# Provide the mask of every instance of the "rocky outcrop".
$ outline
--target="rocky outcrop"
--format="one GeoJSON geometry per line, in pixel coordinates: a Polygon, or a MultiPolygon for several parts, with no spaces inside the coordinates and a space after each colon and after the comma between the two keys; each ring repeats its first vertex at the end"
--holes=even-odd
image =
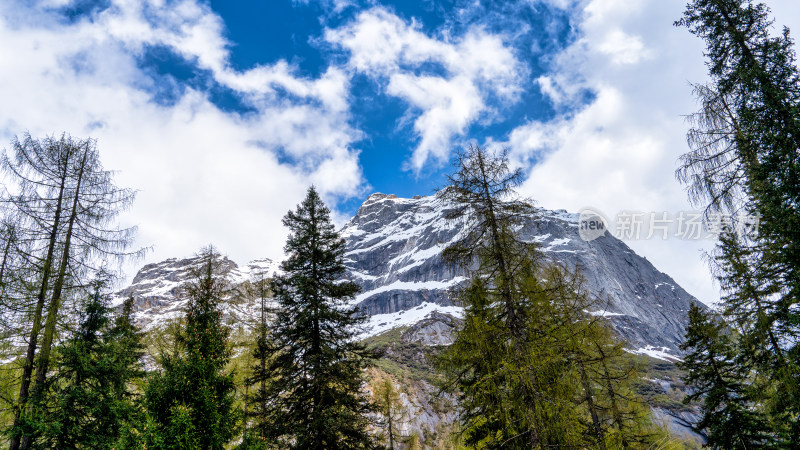
{"type": "MultiPolygon", "coordinates": [[[[200,257],[182,258],[184,259],[172,258],[160,262],[145,265],[135,276],[131,285],[115,294],[113,303],[119,305],[128,297],[134,297],[134,317],[138,326],[146,330],[163,324],[184,314],[188,301],[186,288],[193,279],[193,272],[201,263],[200,257]]],[[[240,288],[245,283],[258,278],[271,276],[279,268],[269,258],[253,261],[242,267],[226,257],[222,257],[219,262],[219,273],[229,281],[228,295],[222,306],[224,316],[223,320],[227,323],[247,322],[256,315],[256,303],[248,300],[240,288]]]]}
{"type": "MultiPolygon", "coordinates": [[[[411,326],[423,319],[414,336],[422,342],[443,343],[449,339],[448,328],[462,310],[451,302],[450,289],[465,280],[465,273],[457,267],[445,264],[441,257],[442,250],[460,238],[470,225],[469,219],[448,220],[445,215],[453,206],[435,196],[406,198],[374,193],[365,201],[356,214],[340,231],[346,242],[345,263],[347,267],[346,277],[361,285],[362,291],[353,301],[373,318],[374,334],[396,326],[411,326]],[[448,313],[450,319],[431,315],[448,313]]],[[[605,302],[591,313],[607,317],[620,335],[629,341],[631,350],[669,356],[679,354],[678,345],[682,342],[689,306],[697,301],[667,275],[659,271],[646,259],[637,255],[623,242],[607,234],[589,242],[582,240],[578,233],[578,215],[538,209],[517,230],[522,239],[537,243],[546,258],[580,269],[585,279],[585,287],[605,302]]],[[[147,329],[182,314],[187,300],[184,287],[197,259],[172,259],[144,266],[134,278],[132,285],[117,294],[117,302],[128,295],[136,298],[136,320],[147,329]]],[[[271,275],[278,270],[277,264],[267,259],[252,262],[239,268],[233,261],[223,259],[223,269],[234,288],[255,276],[271,275]]],[[[256,307],[240,297],[232,296],[225,308],[226,319],[231,323],[247,320],[256,307]]]]}
{"type": "Polygon", "coordinates": [[[455,333],[462,325],[462,321],[448,314],[441,313],[437,311],[433,311],[424,318],[407,329],[402,336],[403,341],[407,343],[416,343],[428,346],[450,345],[454,341],[455,333]]]}
{"type": "MultiPolygon", "coordinates": [[[[389,315],[412,309],[427,302],[445,306],[452,305],[449,289],[464,280],[465,274],[457,267],[445,264],[441,257],[442,250],[461,237],[469,223],[468,219],[447,220],[445,215],[453,206],[435,196],[408,199],[384,194],[373,194],[366,200],[353,218],[344,226],[342,233],[347,242],[346,263],[348,267],[348,276],[364,288],[356,300],[371,315],[389,315]]],[[[523,240],[537,243],[546,258],[579,269],[585,278],[585,287],[605,302],[593,313],[607,317],[620,335],[629,341],[632,349],[657,348],[677,354],[684,334],[689,306],[698,301],[680,287],[671,277],[659,271],[646,259],[637,255],[623,242],[607,234],[589,242],[582,240],[578,233],[578,214],[537,209],[525,221],[517,231],[523,240]]]]}

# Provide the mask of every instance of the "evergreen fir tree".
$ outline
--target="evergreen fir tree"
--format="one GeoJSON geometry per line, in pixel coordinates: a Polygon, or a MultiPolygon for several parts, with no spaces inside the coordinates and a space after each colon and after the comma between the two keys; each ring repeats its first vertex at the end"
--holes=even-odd
{"type": "Polygon", "coordinates": [[[122,388],[133,380],[142,379],[146,373],[142,367],[141,360],[145,353],[143,341],[144,333],[133,324],[134,302],[134,297],[128,297],[123,302],[121,311],[114,320],[113,327],[109,330],[107,340],[113,344],[121,374],[117,379],[118,387],[122,393],[122,388]]]}
{"type": "Polygon", "coordinates": [[[689,3],[682,19],[676,23],[706,41],[710,83],[696,89],[704,107],[691,118],[693,126],[688,135],[690,147],[676,175],[688,184],[691,199],[707,208],[708,215],[729,214],[733,216],[733,226],[722,235],[713,259],[716,272],[725,293],[722,306],[724,317],[741,336],[738,347],[747,349],[738,356],[744,367],[758,372],[753,382],[762,383],[757,389],[764,393],[758,404],[766,408],[774,430],[785,443],[800,441],[800,352],[797,337],[800,333],[800,160],[800,73],[796,65],[794,43],[785,27],[778,35],[771,35],[772,22],[766,5],[748,0],[696,0],[689,3]],[[747,230],[744,215],[758,218],[758,230],[747,230]]]}
{"type": "Polygon", "coordinates": [[[103,292],[105,282],[96,280],[93,292],[85,308],[80,326],[74,334],[59,350],[61,360],[51,384],[53,385],[41,423],[42,435],[34,446],[44,448],[111,448],[119,438],[124,427],[137,418],[138,402],[131,385],[132,380],[143,376],[140,360],[142,347],[139,333],[131,323],[132,299],[125,301],[122,313],[112,323],[109,316],[108,295],[103,292]]]}
{"type": "Polygon", "coordinates": [[[701,430],[707,430],[707,444],[713,448],[726,449],[763,447],[768,441],[768,425],[751,400],[751,391],[748,378],[748,369],[737,356],[737,351],[730,335],[731,330],[727,329],[724,323],[709,316],[693,304],[689,312],[689,324],[687,328],[686,341],[681,345],[681,349],[686,352],[685,359],[676,366],[686,371],[685,383],[694,389],[685,399],[686,403],[702,399],[702,418],[696,426],[701,430]]]}
{"type": "Polygon", "coordinates": [[[213,450],[222,449],[237,433],[237,417],[234,408],[235,387],[232,374],[225,371],[231,355],[228,343],[229,330],[223,325],[219,303],[225,291],[226,281],[219,273],[219,255],[210,248],[201,253],[201,264],[194,272],[195,282],[188,288],[189,299],[185,328],[178,337],[181,352],[173,355],[163,355],[161,362],[163,370],[152,375],[145,392],[146,408],[158,427],[158,432],[167,448],[196,448],[213,450]]]}
{"type": "Polygon", "coordinates": [[[312,186],[302,203],[284,217],[283,222],[291,231],[284,248],[287,258],[282,264],[284,275],[277,277],[272,289],[280,307],[273,332],[276,353],[268,368],[276,379],[269,386],[273,436],[280,440],[283,447],[304,449],[369,448],[372,440],[366,432],[367,420],[365,415],[371,408],[361,389],[363,378],[362,373],[369,360],[369,354],[356,339],[365,317],[357,307],[347,306],[359,289],[355,283],[341,280],[346,271],[343,262],[345,241],[337,234],[330,220],[330,212],[312,186]]]}
{"type": "Polygon", "coordinates": [[[268,307],[267,302],[270,296],[268,279],[262,278],[254,283],[254,293],[260,302],[260,316],[257,328],[257,334],[256,345],[253,351],[253,363],[250,368],[251,376],[247,378],[246,383],[255,392],[247,394],[245,399],[248,409],[245,415],[247,419],[247,426],[242,444],[239,449],[253,449],[266,448],[267,444],[272,433],[272,421],[270,415],[270,393],[268,389],[269,384],[275,381],[269,368],[271,359],[275,352],[270,333],[268,321],[268,316],[275,313],[268,307]]]}

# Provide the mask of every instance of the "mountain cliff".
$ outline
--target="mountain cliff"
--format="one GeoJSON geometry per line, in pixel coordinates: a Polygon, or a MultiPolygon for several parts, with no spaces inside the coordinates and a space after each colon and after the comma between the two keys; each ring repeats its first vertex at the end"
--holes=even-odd
{"type": "MultiPolygon", "coordinates": [[[[440,252],[465,232],[466,220],[447,220],[445,214],[453,206],[435,196],[404,198],[377,193],[369,196],[352,219],[343,226],[341,233],[346,241],[345,261],[348,278],[360,284],[363,291],[354,299],[370,316],[371,336],[399,326],[409,326],[426,319],[427,330],[437,330],[436,321],[447,321],[443,317],[459,318],[463,309],[451,302],[449,289],[466,279],[462,270],[444,263],[440,252]]],[[[581,269],[588,289],[608,301],[603,309],[591,313],[606,316],[634,352],[670,359],[679,354],[678,346],[682,340],[689,305],[697,300],[680,287],[673,279],[636,254],[623,242],[607,234],[587,243],[578,236],[578,216],[567,212],[536,209],[517,231],[522,239],[537,243],[546,258],[581,269]]],[[[131,286],[117,293],[118,301],[127,296],[135,297],[137,322],[148,329],[182,313],[186,300],[183,287],[196,260],[189,258],[168,260],[146,266],[139,271],[131,286]]],[[[279,270],[277,263],[264,258],[241,267],[227,259],[222,266],[234,286],[242,284],[253,277],[263,275],[269,276],[279,270]]],[[[254,316],[256,305],[233,295],[224,312],[229,323],[243,322],[254,316]]],[[[446,343],[448,336],[436,334],[436,344],[446,343]]]]}
{"type": "MultiPolygon", "coordinates": [[[[410,325],[434,310],[458,314],[460,308],[453,306],[447,290],[465,279],[462,271],[443,262],[441,252],[465,231],[465,220],[447,220],[444,215],[453,206],[435,196],[407,198],[399,198],[393,195],[373,194],[365,201],[356,214],[341,230],[347,244],[346,262],[349,277],[363,286],[363,290],[356,300],[372,317],[371,324],[378,330],[388,329],[397,324],[410,325]]],[[[578,215],[560,211],[551,211],[539,208],[534,211],[517,231],[521,239],[537,243],[546,257],[572,267],[579,267],[586,280],[587,289],[607,301],[603,309],[591,313],[606,316],[621,336],[628,340],[634,351],[662,357],[676,355],[684,334],[689,306],[698,302],[670,277],[659,271],[646,259],[637,255],[623,242],[607,233],[589,242],[582,240],[578,233],[578,215]]]]}

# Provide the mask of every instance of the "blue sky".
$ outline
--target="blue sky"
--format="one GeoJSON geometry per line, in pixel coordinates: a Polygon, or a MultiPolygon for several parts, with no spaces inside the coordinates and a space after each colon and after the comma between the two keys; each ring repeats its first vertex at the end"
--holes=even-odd
{"type": "MultiPolygon", "coordinates": [[[[356,2],[339,4],[283,0],[267,2],[235,2],[213,1],[207,4],[223,23],[222,35],[230,49],[229,64],[235,70],[243,72],[260,65],[269,65],[284,61],[291,65],[295,76],[313,79],[319,78],[333,65],[346,67],[352,52],[326,37],[326,33],[351,27],[365,11],[379,11],[394,16],[411,29],[445,42],[458,42],[477,30],[500,38],[515,62],[517,91],[509,98],[498,98],[488,89],[482,89],[485,103],[473,118],[450,132],[445,147],[455,148],[470,140],[482,142],[489,138],[502,138],[520,124],[532,119],[546,121],[555,117],[554,105],[538,90],[522,87],[547,71],[548,59],[569,45],[576,37],[570,14],[547,3],[528,3],[490,2],[480,5],[465,1],[445,2],[356,2]]],[[[413,167],[408,163],[422,139],[419,131],[414,129],[414,119],[421,109],[386,91],[392,75],[350,68],[349,101],[349,123],[361,133],[350,145],[358,151],[365,189],[405,196],[430,194],[445,183],[444,175],[451,169],[447,157],[437,158],[432,163],[413,167]]],[[[199,70],[179,54],[162,45],[146,49],[140,59],[142,66],[153,72],[154,78],[174,78],[180,82],[179,86],[189,85],[206,91],[215,105],[224,110],[244,115],[252,112],[252,108],[238,96],[235,90],[220,85],[208,71],[199,70]]],[[[449,70],[435,56],[425,60],[400,63],[397,71],[406,71],[415,75],[447,77],[449,70]]],[[[155,100],[167,104],[180,98],[180,94],[164,90],[162,81],[151,88],[155,100]]],[[[336,198],[339,209],[344,213],[355,213],[364,196],[336,198]]],[[[291,163],[293,158],[277,148],[277,153],[291,163]]]]}
{"type": "MultiPolygon", "coordinates": [[[[527,174],[520,192],[548,208],[575,211],[588,205],[611,216],[620,211],[685,211],[695,209],[673,177],[677,159],[686,149],[684,116],[696,108],[689,83],[705,81],[701,42],[671,24],[681,15],[683,2],[656,0],[381,1],[337,0],[212,1],[204,0],[5,0],[0,7],[0,143],[27,130],[35,136],[64,132],[97,138],[105,166],[118,171],[117,184],[139,190],[137,201],[121,218],[124,225],[139,225],[139,244],[154,246],[148,257],[127,269],[133,273],[142,263],[189,255],[212,242],[240,263],[260,257],[280,259],[285,233],[279,219],[300,201],[308,185],[314,183],[332,207],[339,223],[346,221],[370,193],[377,191],[401,196],[428,195],[441,186],[455,150],[471,143],[509,149],[512,161],[527,174]]],[[[651,239],[628,243],[704,302],[719,298],[701,255],[713,242],[651,239]]],[[[800,26],[800,5],[792,0],[769,2],[779,25],[800,26]]]]}

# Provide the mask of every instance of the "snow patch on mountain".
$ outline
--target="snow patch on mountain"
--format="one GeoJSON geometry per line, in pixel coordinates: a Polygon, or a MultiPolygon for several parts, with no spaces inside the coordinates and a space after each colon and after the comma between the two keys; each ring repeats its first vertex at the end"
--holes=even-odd
{"type": "Polygon", "coordinates": [[[456,277],[450,280],[440,281],[423,281],[419,282],[395,281],[390,284],[384,285],[357,295],[354,303],[359,304],[364,300],[384,292],[395,291],[406,291],[410,290],[417,291],[447,290],[457,285],[467,279],[462,276],[456,277]]]}
{"type": "Polygon", "coordinates": [[[372,315],[369,319],[365,327],[365,331],[360,338],[378,335],[394,328],[413,325],[435,313],[446,314],[458,318],[463,318],[464,308],[457,306],[443,306],[435,303],[425,302],[413,309],[400,311],[393,313],[372,315]]]}
{"type": "Polygon", "coordinates": [[[640,355],[645,355],[657,359],[673,363],[676,362],[682,361],[682,359],[671,352],[670,348],[664,347],[659,348],[648,345],[642,348],[631,350],[626,350],[633,354],[640,355]]]}
{"type": "MultiPolygon", "coordinates": [[[[409,199],[378,193],[370,196],[342,230],[346,243],[345,263],[348,268],[348,277],[361,285],[363,290],[356,300],[368,314],[381,316],[414,309],[419,305],[433,303],[446,307],[452,306],[450,288],[467,278],[463,270],[445,263],[441,257],[442,250],[469,233],[470,217],[448,220],[447,216],[456,206],[436,195],[409,199]]],[[[667,275],[660,272],[645,259],[637,255],[623,242],[607,233],[591,242],[582,241],[578,233],[579,214],[537,208],[515,229],[521,239],[536,243],[547,259],[580,270],[585,280],[584,287],[604,302],[602,316],[609,320],[621,336],[629,341],[632,348],[666,347],[676,354],[684,335],[689,305],[698,301],[682,289],[667,275]]]]}
{"type": "MultiPolygon", "coordinates": [[[[182,258],[171,258],[160,262],[145,265],[135,276],[131,285],[112,296],[111,306],[119,307],[127,297],[134,297],[134,321],[145,330],[157,328],[183,316],[189,301],[186,290],[187,285],[192,282],[193,272],[202,262],[199,257],[182,258]]],[[[264,278],[269,278],[280,271],[278,264],[267,258],[252,261],[240,267],[235,262],[223,257],[220,261],[220,271],[229,283],[229,289],[226,297],[220,306],[223,313],[223,320],[230,325],[250,323],[258,314],[258,303],[244,296],[240,288],[244,283],[257,281],[264,278]]]]}

